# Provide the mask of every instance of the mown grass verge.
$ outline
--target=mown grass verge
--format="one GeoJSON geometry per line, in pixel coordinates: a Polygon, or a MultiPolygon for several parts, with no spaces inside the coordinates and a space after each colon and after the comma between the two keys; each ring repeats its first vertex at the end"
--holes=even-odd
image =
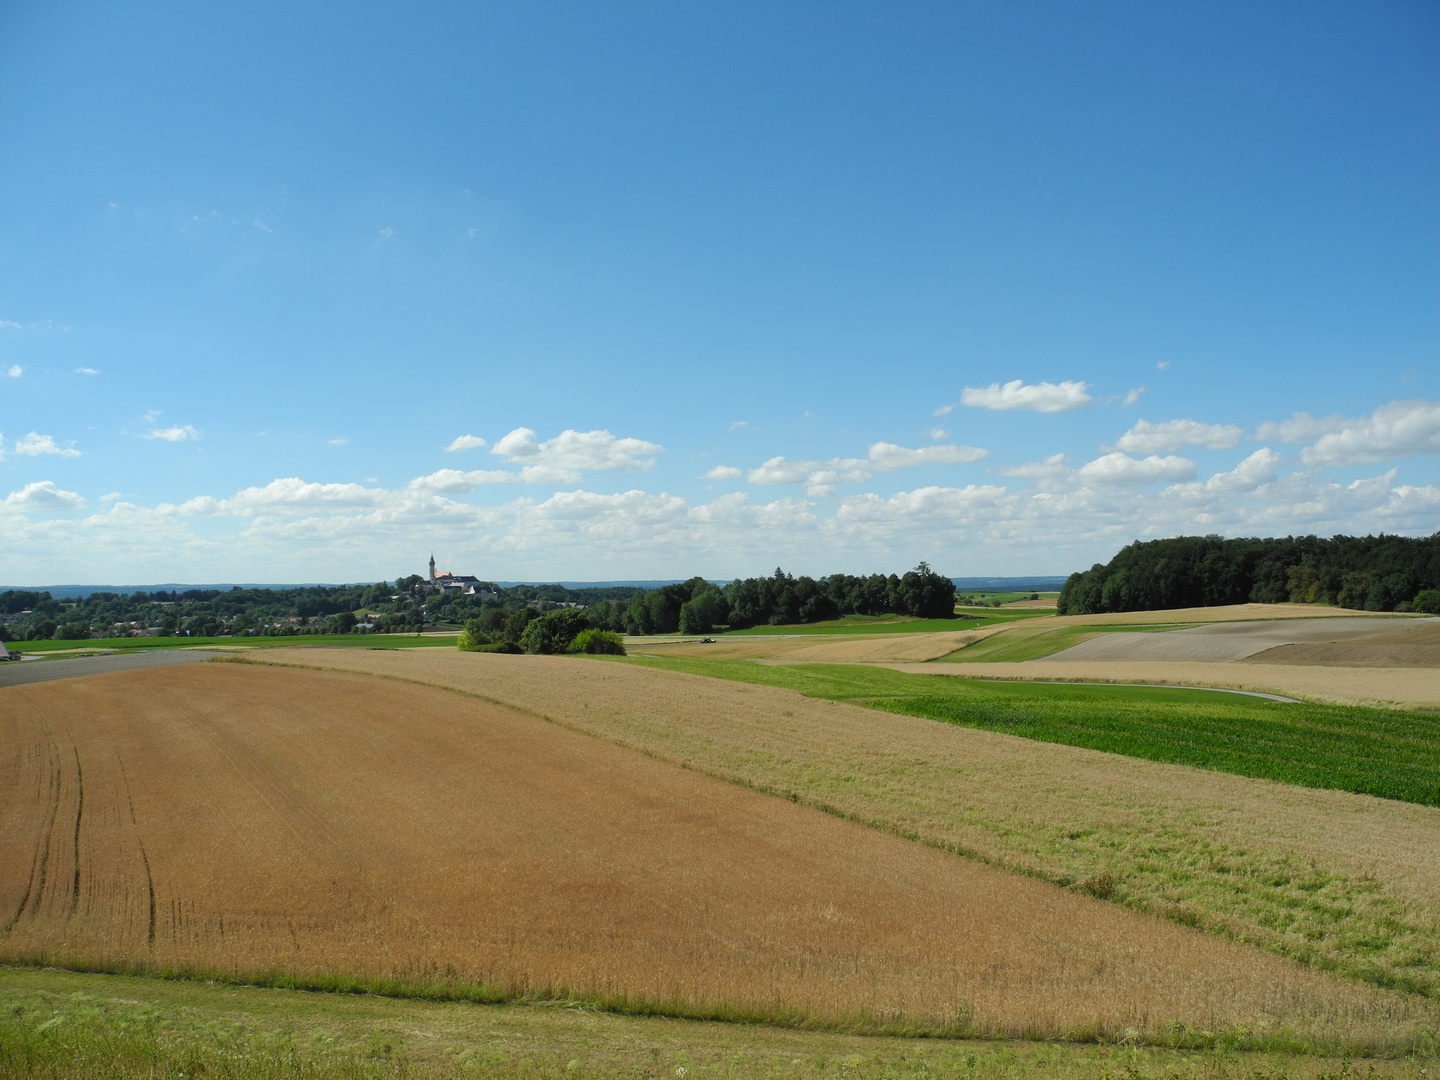
{"type": "Polygon", "coordinates": [[[1422,1046],[1407,1058],[1355,1062],[1337,1057],[1300,1057],[1282,1050],[1244,1051],[1221,1039],[1213,1049],[1138,1045],[1123,1035],[1121,1044],[901,1039],[603,1014],[569,1004],[544,1003],[491,1005],[302,992],[40,969],[0,968],[0,1077],[135,1078],[329,1078],[552,1077],[724,1077],[733,1080],[780,1076],[804,1080],[819,1078],[1051,1077],[1093,1080],[1110,1077],[1236,1080],[1333,1080],[1353,1076],[1416,1078],[1425,1066],[1422,1046]]]}
{"type": "Polygon", "coordinates": [[[627,662],[750,683],[793,689],[811,697],[848,701],[887,711],[1050,742],[1317,788],[1340,790],[1440,807],[1440,716],[1428,713],[1310,704],[1284,704],[1230,693],[1172,688],[985,681],[913,674],[857,665],[760,665],[747,662],[664,657],[631,659],[627,662]]]}

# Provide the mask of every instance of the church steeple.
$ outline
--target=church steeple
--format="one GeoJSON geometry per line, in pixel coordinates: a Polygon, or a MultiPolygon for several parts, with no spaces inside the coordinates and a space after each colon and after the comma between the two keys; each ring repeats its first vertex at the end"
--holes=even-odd
{"type": "Polygon", "coordinates": [[[436,578],[436,563],[432,552],[429,561],[429,580],[433,583],[436,578]]]}

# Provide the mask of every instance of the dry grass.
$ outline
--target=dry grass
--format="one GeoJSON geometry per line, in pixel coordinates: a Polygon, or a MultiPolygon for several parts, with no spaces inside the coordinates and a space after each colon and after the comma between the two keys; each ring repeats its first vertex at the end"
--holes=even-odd
{"type": "Polygon", "coordinates": [[[974,678],[1130,683],[1238,689],[1278,694],[1321,703],[1426,710],[1440,709],[1440,680],[1433,669],[1264,664],[1255,662],[1065,661],[1043,659],[1012,663],[972,662],[966,665],[892,664],[893,669],[914,673],[974,678]]]}
{"type": "MultiPolygon", "coordinates": [[[[1382,1045],[1431,1020],[1431,1002],[1330,977],[1263,953],[701,776],[505,707],[392,681],[246,664],[205,664],[10,688],[4,691],[8,744],[0,835],[0,911],[6,912],[5,957],[217,971],[240,977],[259,971],[485,984],[517,994],[562,990],[697,1014],[791,1016],[795,1021],[1050,1035],[1163,1030],[1168,1020],[1210,1030],[1271,1025],[1320,1037],[1382,1045]]],[[[569,696],[571,710],[651,713],[654,697],[634,711],[587,680],[594,675],[651,676],[636,669],[574,660],[416,653],[412,670],[447,655],[451,671],[505,673],[569,696]]],[[[644,684],[691,691],[701,682],[662,677],[644,684]]],[[[347,653],[345,661],[408,661],[410,656],[347,653]]]]}
{"type": "Polygon", "coordinates": [[[1431,808],[1339,792],[1315,790],[1044,743],[803,697],[795,692],[615,664],[563,658],[486,656],[441,652],[398,655],[338,650],[297,650],[267,654],[291,662],[365,671],[444,686],[524,708],[660,758],[836,811],[875,826],[1051,881],[1065,883],[1316,964],[1436,987],[1440,964],[1440,873],[1434,856],[1440,813],[1431,808]]]}
{"type": "MultiPolygon", "coordinates": [[[[148,1080],[179,1075],[224,1077],[228,1080],[382,1080],[440,1080],[455,1077],[507,1077],[515,1080],[666,1077],[694,1080],[933,1080],[940,1078],[1078,1080],[1338,1080],[1347,1062],[1330,1058],[1216,1049],[1208,1052],[1147,1046],[894,1038],[609,1014],[549,1003],[489,1005],[315,993],[44,970],[0,968],[0,1077],[57,1076],[82,1080],[148,1080]]],[[[1354,1078],[1421,1080],[1434,1062],[1419,1056],[1408,1060],[1348,1061],[1354,1078]]]]}

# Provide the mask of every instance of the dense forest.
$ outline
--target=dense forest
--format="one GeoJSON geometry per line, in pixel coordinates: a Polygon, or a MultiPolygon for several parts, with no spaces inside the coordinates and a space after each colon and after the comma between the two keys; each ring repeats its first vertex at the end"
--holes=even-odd
{"type": "Polygon", "coordinates": [[[1320,603],[1366,611],[1440,611],[1440,535],[1426,537],[1368,536],[1258,538],[1182,537],[1129,544],[1108,563],[1070,576],[1061,592],[1057,608],[1060,615],[1198,607],[1254,602],[1320,603]]]}
{"type": "Polygon", "coordinates": [[[627,586],[571,589],[556,585],[524,585],[501,589],[483,582],[478,595],[434,591],[418,574],[372,585],[284,589],[176,590],[120,594],[100,591],[78,600],[58,600],[43,592],[8,591],[0,594],[0,640],[78,639],[147,636],[282,636],[331,633],[416,632],[427,626],[472,626],[488,641],[518,641],[530,622],[549,613],[584,611],[580,629],[636,634],[683,632],[701,634],[717,629],[823,621],[848,614],[948,617],[954,613],[954,583],[923,564],[903,575],[795,577],[777,569],[771,577],[736,579],[723,587],[698,577],[649,591],[627,586]]]}

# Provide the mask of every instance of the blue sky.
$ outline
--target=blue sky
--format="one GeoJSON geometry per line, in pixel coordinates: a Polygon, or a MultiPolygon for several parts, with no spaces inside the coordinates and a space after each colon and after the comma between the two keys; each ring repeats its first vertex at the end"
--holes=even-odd
{"type": "Polygon", "coordinates": [[[1186,533],[1433,532],[1438,525],[1436,10],[1425,3],[589,4],[12,4],[0,7],[0,579],[7,583],[382,579],[421,569],[431,550],[450,569],[496,579],[594,579],[904,569],[923,558],[952,575],[1065,573],[1105,559],[1130,540],[1186,533]]]}

